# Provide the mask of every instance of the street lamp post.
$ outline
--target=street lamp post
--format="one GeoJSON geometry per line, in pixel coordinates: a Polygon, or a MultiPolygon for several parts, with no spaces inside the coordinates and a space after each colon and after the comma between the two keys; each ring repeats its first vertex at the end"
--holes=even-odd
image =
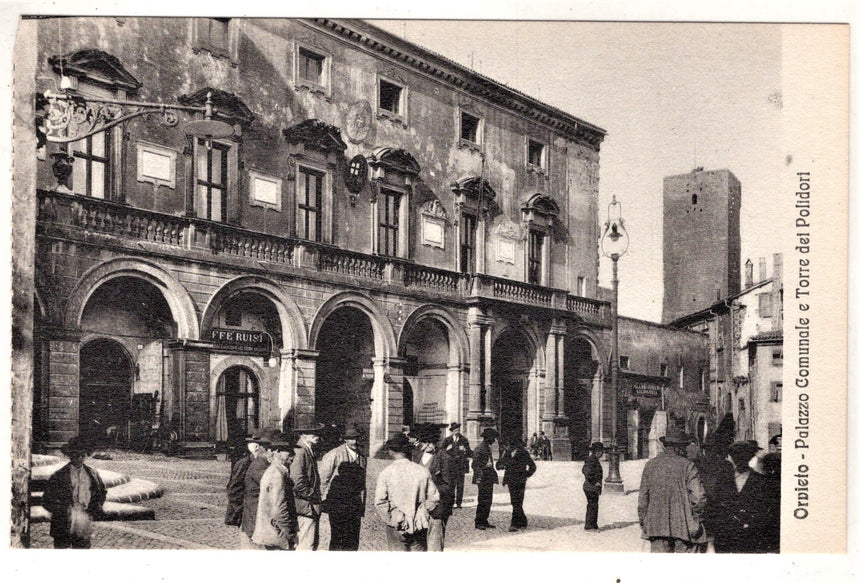
{"type": "Polygon", "coordinates": [[[609,463],[609,473],[605,481],[606,492],[624,493],[624,488],[619,465],[622,452],[618,445],[617,435],[618,427],[618,402],[619,394],[618,379],[619,359],[618,336],[618,259],[626,253],[629,245],[629,237],[624,226],[624,222],[621,216],[621,206],[613,194],[612,200],[608,207],[608,214],[604,232],[601,241],[602,253],[612,260],[612,284],[613,290],[612,313],[611,379],[612,395],[612,434],[611,443],[608,449],[609,463]]]}

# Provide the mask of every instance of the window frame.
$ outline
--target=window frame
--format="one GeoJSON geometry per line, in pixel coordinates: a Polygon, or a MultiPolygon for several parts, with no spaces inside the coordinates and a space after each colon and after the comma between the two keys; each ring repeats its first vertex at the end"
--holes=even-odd
{"type": "Polygon", "coordinates": [[[403,247],[401,240],[401,232],[403,221],[403,212],[405,193],[398,189],[392,188],[387,185],[380,185],[375,207],[376,225],[375,223],[376,241],[375,254],[390,257],[402,257],[403,247]],[[385,213],[387,222],[383,222],[382,214],[383,208],[389,209],[388,204],[389,200],[394,200],[395,213],[385,213]],[[389,235],[394,232],[393,242],[394,246],[393,252],[388,248],[389,236],[383,238],[383,233],[389,235]],[[390,214],[397,222],[392,225],[388,223],[390,214]]]}
{"type": "Polygon", "coordinates": [[[464,211],[460,216],[458,247],[458,272],[464,274],[476,274],[477,264],[478,236],[478,214],[464,211]],[[468,257],[464,257],[464,251],[468,252],[468,257]]]}
{"type": "Polygon", "coordinates": [[[465,147],[479,151],[482,150],[484,142],[484,117],[479,114],[475,111],[470,109],[461,107],[458,112],[457,127],[457,135],[458,143],[461,147],[465,147]],[[464,115],[476,120],[475,131],[475,141],[464,136],[464,115]]]}
{"type": "Polygon", "coordinates": [[[222,141],[196,137],[194,141],[193,162],[193,203],[194,215],[205,220],[222,223],[227,223],[230,215],[229,211],[231,176],[231,156],[234,145],[222,141]],[[212,182],[212,151],[216,150],[223,151],[223,159],[221,171],[223,182],[223,188],[221,194],[221,219],[212,218],[212,185],[222,184],[212,182]],[[201,181],[198,171],[198,157],[201,148],[205,149],[207,158],[207,180],[201,181]],[[198,211],[198,189],[201,185],[207,187],[206,209],[206,216],[199,216],[198,211]]]}
{"type": "Polygon", "coordinates": [[[548,166],[549,159],[548,146],[545,142],[529,137],[525,137],[525,152],[526,168],[527,172],[537,174],[545,177],[548,173],[548,166]],[[533,163],[531,159],[532,147],[532,143],[540,147],[540,159],[538,164],[533,163]]]}
{"type": "Polygon", "coordinates": [[[293,85],[296,90],[307,90],[311,93],[320,97],[330,100],[331,96],[331,75],[332,57],[330,53],[321,47],[307,42],[295,41],[293,49],[293,85]],[[301,74],[301,66],[302,52],[308,53],[322,59],[322,65],[319,81],[305,78],[301,74]]]}
{"type": "Polygon", "coordinates": [[[546,266],[548,247],[547,237],[548,233],[543,229],[531,227],[528,231],[527,236],[525,270],[526,268],[525,281],[531,285],[546,286],[546,266]],[[534,245],[538,240],[540,243],[539,258],[534,251],[534,245]],[[537,277],[533,278],[533,265],[538,267],[537,277]]]}
{"type": "Polygon", "coordinates": [[[304,163],[299,163],[296,169],[296,183],[294,201],[294,234],[296,238],[311,242],[322,243],[327,242],[326,231],[326,194],[329,182],[328,172],[304,163]],[[317,177],[318,192],[316,195],[318,206],[311,206],[307,201],[303,205],[300,200],[302,176],[313,175],[317,177]],[[306,213],[315,212],[315,220],[316,238],[309,238],[307,230],[307,219],[304,234],[299,229],[299,213],[304,208],[306,213]]]}
{"type": "Polygon", "coordinates": [[[228,59],[234,65],[238,64],[238,48],[237,19],[233,18],[213,17],[192,17],[192,50],[196,53],[204,50],[215,57],[228,59]],[[226,21],[226,34],[224,46],[217,46],[211,42],[211,25],[212,21],[226,21]]]}
{"type": "Polygon", "coordinates": [[[73,166],[72,190],[74,194],[104,200],[112,200],[112,171],[113,135],[111,130],[105,130],[95,135],[103,135],[102,149],[105,154],[101,155],[92,153],[94,135],[69,143],[67,152],[74,159],[73,166]],[[94,194],[92,190],[93,167],[96,163],[103,165],[102,189],[101,194],[94,194]],[[77,187],[78,183],[74,171],[79,166],[75,163],[79,160],[83,160],[86,173],[84,192],[78,192],[77,187]],[[85,150],[77,150],[76,145],[83,143],[85,150]]]}
{"type": "Polygon", "coordinates": [[[377,119],[385,119],[397,123],[405,127],[408,125],[409,113],[409,87],[405,80],[392,74],[377,73],[374,104],[377,119]],[[391,85],[400,89],[397,100],[398,111],[394,112],[383,108],[381,101],[383,84],[391,85]]]}

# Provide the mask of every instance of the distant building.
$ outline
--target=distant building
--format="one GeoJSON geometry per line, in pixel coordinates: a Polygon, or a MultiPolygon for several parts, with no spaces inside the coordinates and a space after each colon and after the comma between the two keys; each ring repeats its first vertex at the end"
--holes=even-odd
{"type": "Polygon", "coordinates": [[[707,334],[711,366],[709,372],[710,402],[717,421],[729,416],[734,420],[736,439],[756,439],[763,448],[772,437],[782,433],[781,406],[783,391],[783,302],[782,253],[773,254],[769,277],[767,262],[763,257],[755,267],[749,259],[745,265],[744,289],[739,293],[715,303],[704,309],[676,320],[671,324],[707,334]],[[756,277],[754,267],[758,269],[756,277]]]}
{"type": "Polygon", "coordinates": [[[706,171],[700,167],[687,174],[664,177],[663,197],[663,250],[664,292],[662,322],[669,323],[683,316],[705,309],[716,301],[736,295],[740,289],[740,226],[741,184],[731,171],[726,169],[706,171]]]}

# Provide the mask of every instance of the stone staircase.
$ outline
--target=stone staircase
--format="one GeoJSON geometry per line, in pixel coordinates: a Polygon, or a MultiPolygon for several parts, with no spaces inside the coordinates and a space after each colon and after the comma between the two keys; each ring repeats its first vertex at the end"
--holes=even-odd
{"type": "MultiPolygon", "coordinates": [[[[126,475],[103,469],[97,469],[107,489],[107,498],[103,507],[104,515],[102,520],[111,521],[136,520],[151,520],[155,518],[153,509],[134,504],[141,501],[162,496],[164,492],[160,486],[150,481],[132,478],[126,475]]],[[[50,514],[41,505],[42,494],[48,478],[67,463],[66,459],[56,456],[33,454],[32,459],[31,488],[31,523],[50,521],[50,514]]]]}

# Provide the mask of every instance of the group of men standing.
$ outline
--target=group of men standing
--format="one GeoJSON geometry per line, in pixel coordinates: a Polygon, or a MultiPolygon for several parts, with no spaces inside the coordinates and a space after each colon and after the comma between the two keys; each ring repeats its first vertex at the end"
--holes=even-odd
{"type": "Polygon", "coordinates": [[[358,550],[361,519],[364,513],[365,497],[366,458],[358,448],[357,441],[360,435],[355,426],[348,426],[343,435],[343,443],[327,453],[318,464],[314,448],[319,442],[322,425],[309,425],[295,429],[291,435],[266,428],[247,438],[247,453],[233,463],[227,489],[229,503],[224,523],[239,527],[239,548],[279,550],[317,550],[319,543],[319,521],[324,509],[328,513],[331,526],[330,550],[358,550]]]}

